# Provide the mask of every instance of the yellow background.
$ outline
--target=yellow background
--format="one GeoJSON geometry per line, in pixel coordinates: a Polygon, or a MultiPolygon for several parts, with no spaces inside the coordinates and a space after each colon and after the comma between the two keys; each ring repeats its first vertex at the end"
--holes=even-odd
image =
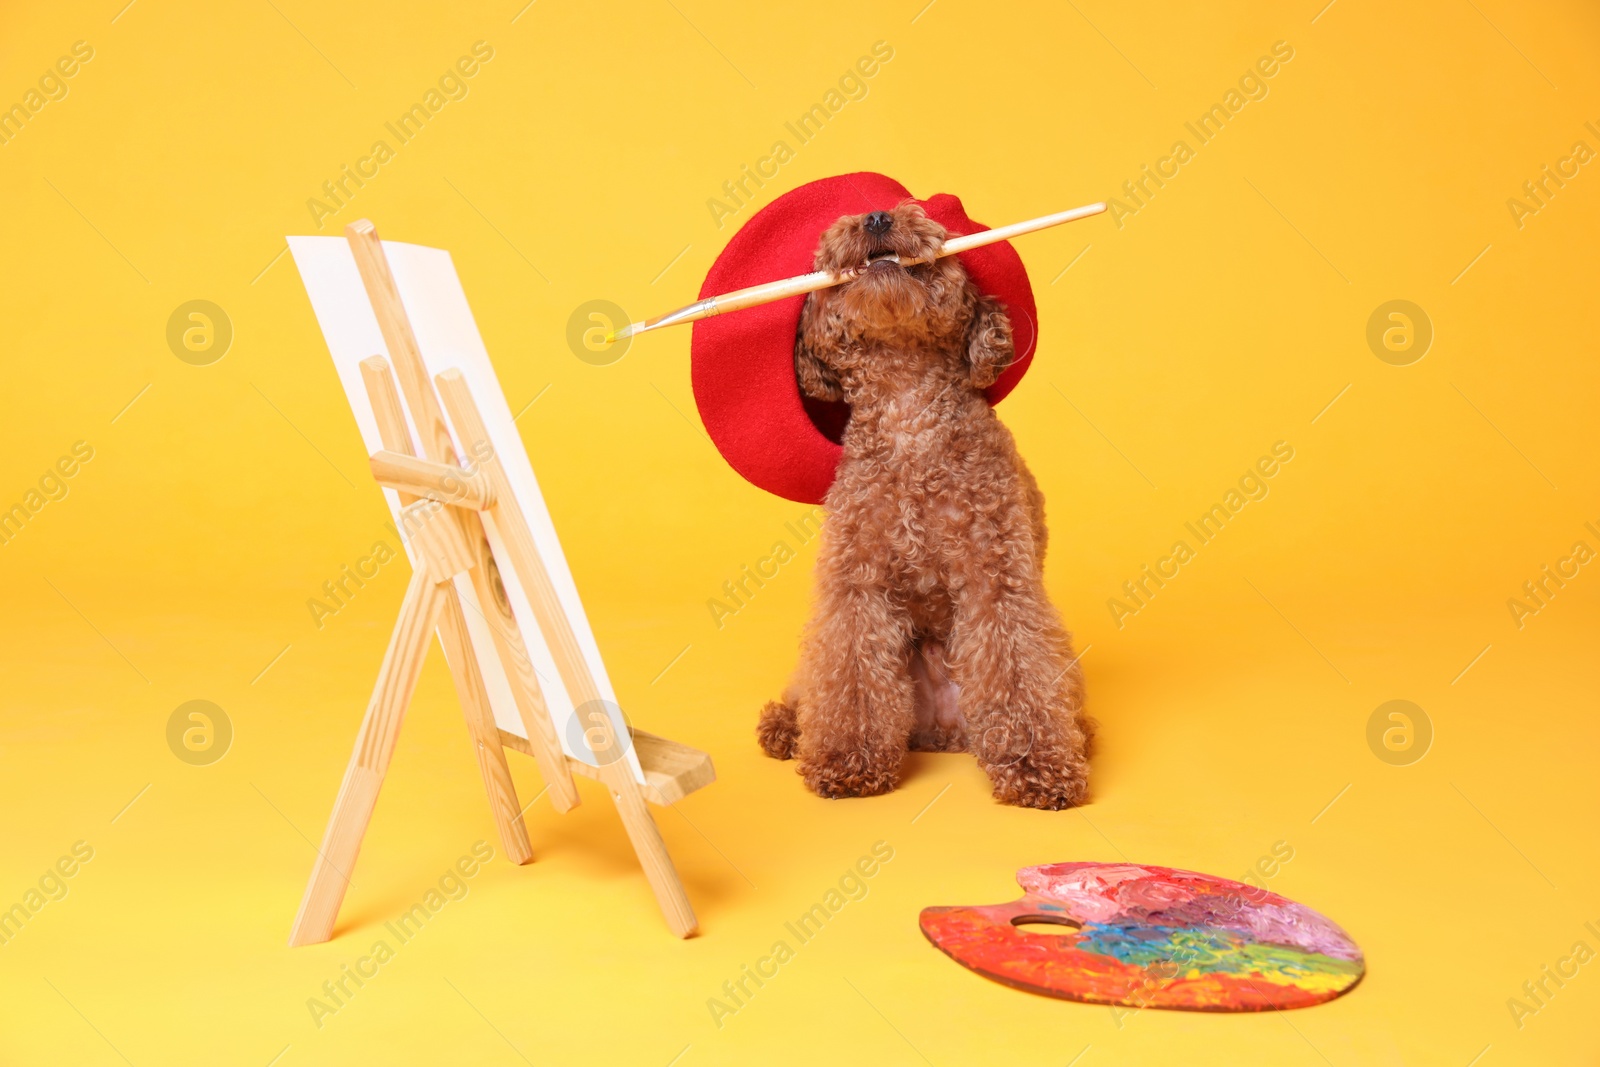
{"type": "MultiPolygon", "coordinates": [[[[638,2],[358,5],[109,1],[8,7],[0,22],[0,104],[17,100],[79,39],[96,54],[0,154],[7,387],[0,402],[0,506],[10,507],[79,439],[96,455],[0,553],[4,835],[0,905],[10,905],[80,839],[95,855],[0,953],[7,1010],[0,1059],[20,1063],[869,1063],[1552,1064],[1593,1062],[1600,963],[1590,963],[1519,1029],[1506,1003],[1600,921],[1594,655],[1600,575],[1592,563],[1519,630],[1505,603],[1600,521],[1595,453],[1594,264],[1600,185],[1592,163],[1519,229],[1505,202],[1600,123],[1600,18],[1584,3],[1226,3],[1191,11],[1110,4],[638,2]],[[917,755],[892,796],[826,803],[754,747],[754,717],[792,667],[816,542],[719,631],[705,603],[805,510],[747,486],[716,455],[694,417],[684,329],[647,336],[611,367],[580,362],[563,341],[572,309],[603,297],[642,317],[686,302],[746,208],[720,231],[705,204],[882,39],[895,55],[758,198],[843,170],[881,169],[923,196],[950,190],[993,225],[1115,195],[1281,39],[1295,58],[1134,218],[1098,218],[1022,240],[1043,319],[1035,369],[1001,409],[1050,502],[1049,588],[1079,640],[1102,740],[1089,808],[1055,814],[998,807],[969,757],[917,755]],[[385,511],[283,236],[316,231],[306,203],[480,39],[495,57],[321,232],[367,215],[386,236],[450,249],[514,412],[539,395],[520,422],[623,704],[636,723],[710,751],[719,781],[658,818],[703,924],[687,943],[669,937],[602,790],[567,817],[540,801],[527,814],[538,860],[518,869],[500,856],[447,673],[432,655],[332,943],[290,951],[284,941],[406,579],[396,563],[318,631],[305,602],[382,535],[385,511]],[[1022,994],[968,973],[925,943],[915,920],[924,905],[1008,901],[1024,864],[1122,857],[1239,877],[1281,841],[1295,853],[1268,884],[1340,921],[1368,953],[1366,981],[1334,1004],[1281,1016],[1133,1015],[1022,994]],[[1279,439],[1296,457],[1146,608],[1118,629],[1105,604],[1279,439]],[[496,860],[320,1030],[305,1005],[480,838],[496,860]],[[706,1005],[879,840],[896,858],[736,1015],[715,1026],[706,1005]],[[191,367],[166,347],[167,316],[193,298],[226,308],[236,337],[220,363],[191,367]],[[219,703],[236,733],[221,763],[186,766],[164,740],[172,709],[192,698],[219,703]],[[1387,366],[1366,345],[1367,317],[1392,298],[1424,307],[1436,336],[1420,363],[1387,366]],[[1393,767],[1367,748],[1367,718],[1390,698],[1418,703],[1436,734],[1422,761],[1393,767]]],[[[540,790],[532,760],[512,757],[524,799],[540,790]]]]}

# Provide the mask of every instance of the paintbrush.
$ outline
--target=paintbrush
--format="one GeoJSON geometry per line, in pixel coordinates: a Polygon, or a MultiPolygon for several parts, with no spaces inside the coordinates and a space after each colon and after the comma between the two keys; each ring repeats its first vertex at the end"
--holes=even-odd
{"type": "MultiPolygon", "coordinates": [[[[703,299],[671,312],[628,325],[605,336],[607,344],[645,332],[764,304],[844,283],[860,275],[868,266],[863,264],[840,272],[820,271],[758,285],[703,299]]],[[[915,258],[889,257],[902,266],[912,266],[1105,212],[1108,204],[1099,202],[1069,210],[972,234],[948,238],[938,252],[931,256],[915,258]]]]}

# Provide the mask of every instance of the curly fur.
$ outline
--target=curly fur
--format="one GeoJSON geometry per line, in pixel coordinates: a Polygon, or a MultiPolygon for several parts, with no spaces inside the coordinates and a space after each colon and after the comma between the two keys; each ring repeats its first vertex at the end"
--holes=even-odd
{"type": "MultiPolygon", "coordinates": [[[[805,395],[850,403],[841,464],[828,495],[812,617],[804,634],[798,671],[784,698],[764,707],[757,732],[762,749],[775,759],[795,758],[807,786],[823,797],[868,796],[894,789],[908,748],[972,752],[990,777],[997,800],[1023,806],[1059,810],[1085,801],[1092,722],[1082,714],[1082,675],[1066,632],[1042,585],[1046,536],[1042,493],[983,394],[1015,356],[1005,308],[978,291],[955,256],[905,268],[886,260],[849,283],[813,293],[804,305],[795,348],[797,379],[805,395]]],[[[837,270],[861,264],[887,250],[907,259],[937,251],[947,232],[911,201],[894,209],[887,232],[869,232],[863,216],[843,216],[821,237],[815,268],[837,270]]]]}

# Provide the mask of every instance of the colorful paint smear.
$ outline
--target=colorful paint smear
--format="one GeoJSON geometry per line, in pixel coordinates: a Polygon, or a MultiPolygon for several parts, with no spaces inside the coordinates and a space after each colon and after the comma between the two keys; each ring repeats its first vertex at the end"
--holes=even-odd
{"type": "Polygon", "coordinates": [[[923,932],[937,947],[968,968],[1006,985],[1061,998],[1097,1003],[1228,1012],[1304,1007],[1332,1000],[1353,988],[1365,972],[1362,951],[1339,926],[1315,911],[1276,894],[1229,879],[1183,870],[1146,865],[1073,862],[1023,868],[1016,877],[1027,895],[1008,904],[926,908],[919,918],[923,932]],[[1018,928],[1021,923],[1060,925],[1061,933],[1038,933],[1018,928]]]}

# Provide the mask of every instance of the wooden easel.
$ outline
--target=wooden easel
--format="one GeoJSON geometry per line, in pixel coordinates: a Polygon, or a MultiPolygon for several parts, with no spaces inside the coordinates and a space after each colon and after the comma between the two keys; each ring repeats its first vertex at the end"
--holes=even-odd
{"type": "Polygon", "coordinates": [[[573,771],[606,784],[672,934],[686,938],[696,930],[697,920],[646,802],[669,805],[715,779],[707,753],[634,729],[630,738],[646,780],[638,783],[607,715],[589,716],[583,736],[595,763],[565,756],[499,574],[507,562],[524,590],[573,706],[582,708],[601,697],[464,377],[454,369],[438,375],[436,395],[373,224],[363,219],[345,231],[398,377],[399,389],[387,361],[375,355],[360,365],[384,448],[370,459],[375,480],[401,494],[402,521],[416,564],[290,937],[290,946],[328,941],[435,629],[445,650],[504,849],[517,865],[532,861],[532,850],[505,755],[506,747],[534,756],[557,812],[568,812],[580,802],[573,771]],[[527,739],[497,728],[454,581],[467,574],[514,695],[527,739]],[[508,559],[496,560],[479,513],[491,515],[508,559]],[[472,464],[459,466],[448,425],[453,425],[472,464]],[[414,451],[405,413],[408,408],[421,439],[421,456],[414,451]]]}

